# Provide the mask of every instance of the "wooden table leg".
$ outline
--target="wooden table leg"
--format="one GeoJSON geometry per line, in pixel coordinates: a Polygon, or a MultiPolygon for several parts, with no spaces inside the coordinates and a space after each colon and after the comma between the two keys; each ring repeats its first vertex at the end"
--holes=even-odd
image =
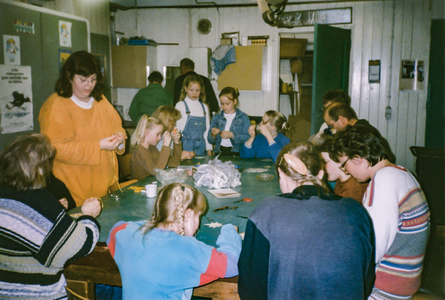
{"type": "Polygon", "coordinates": [[[94,283],[85,281],[69,280],[67,280],[67,287],[68,299],[71,300],[76,300],[84,298],[84,299],[95,300],[95,287],[94,283]],[[81,297],[77,297],[78,294],[81,297]]]}

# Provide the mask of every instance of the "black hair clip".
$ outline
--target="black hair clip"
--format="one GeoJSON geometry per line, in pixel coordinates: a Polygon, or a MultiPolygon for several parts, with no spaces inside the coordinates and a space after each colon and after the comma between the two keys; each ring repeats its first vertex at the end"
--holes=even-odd
{"type": "Polygon", "coordinates": [[[328,135],[333,136],[332,127],[333,126],[330,126],[323,130],[324,133],[328,135]]]}

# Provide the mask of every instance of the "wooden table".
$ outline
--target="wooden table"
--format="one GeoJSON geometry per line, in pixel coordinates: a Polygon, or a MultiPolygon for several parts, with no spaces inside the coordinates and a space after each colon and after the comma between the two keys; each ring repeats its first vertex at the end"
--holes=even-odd
{"type": "MultiPolygon", "coordinates": [[[[101,231],[98,243],[91,254],[73,263],[65,269],[64,273],[70,289],[81,296],[90,299],[95,299],[94,287],[95,283],[121,286],[121,279],[118,268],[110,254],[105,242],[113,225],[119,221],[137,221],[147,219],[151,216],[152,208],[156,199],[147,198],[144,193],[136,193],[130,188],[126,188],[121,191],[102,197],[104,207],[101,214],[97,219],[101,226],[101,231]],[[119,196],[119,201],[114,197],[119,196]]],[[[221,228],[211,228],[205,225],[212,221],[224,224],[231,223],[239,227],[239,232],[245,232],[247,218],[254,208],[263,198],[281,193],[279,187],[277,176],[274,173],[274,166],[272,160],[254,159],[242,160],[238,158],[221,158],[222,161],[231,161],[241,168],[241,179],[242,185],[233,189],[239,192],[242,196],[235,198],[217,198],[208,192],[208,187],[197,187],[208,200],[209,209],[206,215],[202,217],[200,227],[195,238],[210,245],[216,246],[216,241],[221,228]],[[259,173],[245,172],[252,168],[266,168],[267,172],[275,176],[271,181],[263,182],[255,178],[259,173]],[[230,209],[214,212],[213,210],[222,206],[239,207],[235,209],[230,209]],[[233,202],[245,197],[253,198],[252,202],[233,202]]],[[[216,299],[239,299],[237,287],[238,277],[221,279],[201,287],[194,289],[194,295],[216,299]]],[[[183,161],[181,165],[195,165],[199,163],[203,164],[208,162],[208,158],[183,161]]],[[[144,186],[156,178],[148,177],[137,182],[132,186],[144,186]]],[[[194,180],[190,176],[185,183],[194,186],[194,180]]],[[[69,213],[76,213],[81,210],[77,207],[69,213]]]]}

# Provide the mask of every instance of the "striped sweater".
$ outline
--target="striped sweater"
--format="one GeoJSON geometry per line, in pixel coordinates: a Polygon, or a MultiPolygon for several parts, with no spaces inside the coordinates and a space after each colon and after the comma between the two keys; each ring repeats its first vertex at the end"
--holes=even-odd
{"type": "Polygon", "coordinates": [[[429,211],[427,202],[419,184],[412,174],[402,167],[391,165],[378,170],[372,179],[364,196],[363,205],[368,211],[373,221],[376,239],[376,279],[374,289],[369,299],[412,299],[412,295],[416,293],[420,286],[422,268],[429,232],[429,211]]]}
{"type": "Polygon", "coordinates": [[[87,216],[82,216],[76,222],[66,213],[63,207],[46,189],[31,189],[24,191],[18,191],[1,185],[0,190],[0,299],[66,299],[67,295],[65,289],[66,283],[63,273],[64,267],[75,260],[90,253],[94,247],[99,237],[99,226],[94,218],[87,216]]]}

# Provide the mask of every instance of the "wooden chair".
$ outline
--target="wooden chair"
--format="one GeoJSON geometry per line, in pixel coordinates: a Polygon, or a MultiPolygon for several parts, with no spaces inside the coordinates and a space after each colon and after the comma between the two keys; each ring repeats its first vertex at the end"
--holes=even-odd
{"type": "Polygon", "coordinates": [[[129,180],[131,175],[130,166],[131,153],[127,153],[129,154],[119,155],[118,154],[119,174],[119,182],[124,182],[129,180]]]}

